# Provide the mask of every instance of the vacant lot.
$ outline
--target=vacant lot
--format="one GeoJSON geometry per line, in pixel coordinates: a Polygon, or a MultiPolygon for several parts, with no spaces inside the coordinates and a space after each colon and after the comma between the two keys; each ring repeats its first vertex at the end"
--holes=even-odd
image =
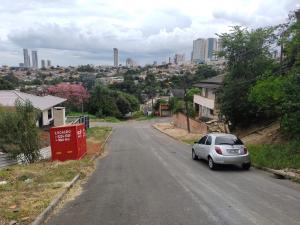
{"type": "Polygon", "coordinates": [[[102,127],[97,127],[93,128],[90,128],[87,133],[88,139],[87,138],[88,154],[82,160],[76,161],[57,162],[45,161],[27,165],[18,165],[9,167],[0,171],[0,182],[5,180],[6,184],[0,185],[0,224],[8,224],[11,220],[15,220],[19,222],[19,224],[29,224],[40,213],[46,208],[51,201],[73,178],[77,173],[81,173],[81,179],[88,175],[93,171],[94,163],[90,161],[91,156],[100,152],[102,144],[110,132],[112,128],[102,127]]]}

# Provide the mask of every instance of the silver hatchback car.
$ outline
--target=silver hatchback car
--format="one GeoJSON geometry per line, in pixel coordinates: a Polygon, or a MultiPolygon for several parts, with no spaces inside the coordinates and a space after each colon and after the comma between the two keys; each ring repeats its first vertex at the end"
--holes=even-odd
{"type": "Polygon", "coordinates": [[[210,133],[203,137],[197,142],[194,143],[192,150],[192,158],[195,160],[199,159],[203,159],[207,160],[210,169],[215,169],[218,164],[228,164],[241,165],[243,169],[247,170],[251,167],[250,155],[242,141],[234,135],[230,134],[222,133],[210,133]]]}

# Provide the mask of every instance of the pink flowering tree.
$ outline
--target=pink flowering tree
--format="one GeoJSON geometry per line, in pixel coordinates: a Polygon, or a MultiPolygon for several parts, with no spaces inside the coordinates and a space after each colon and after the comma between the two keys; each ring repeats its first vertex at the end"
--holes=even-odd
{"type": "Polygon", "coordinates": [[[81,85],[79,84],[75,84],[61,83],[53,86],[51,86],[47,89],[48,94],[56,96],[67,99],[67,107],[70,107],[70,110],[81,110],[83,113],[83,107],[87,102],[89,98],[89,94],[87,90],[81,85]]]}

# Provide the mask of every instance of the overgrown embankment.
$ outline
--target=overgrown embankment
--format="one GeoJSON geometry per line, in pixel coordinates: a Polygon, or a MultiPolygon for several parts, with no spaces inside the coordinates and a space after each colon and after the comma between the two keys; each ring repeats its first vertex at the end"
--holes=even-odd
{"type": "Polygon", "coordinates": [[[76,161],[56,162],[46,161],[34,163],[27,165],[16,165],[0,170],[0,182],[4,181],[5,184],[0,185],[0,224],[7,224],[12,220],[16,220],[20,224],[29,224],[33,221],[35,217],[45,209],[58,193],[62,191],[65,186],[73,179],[76,174],[80,173],[80,178],[82,179],[91,173],[94,168],[94,163],[90,161],[91,157],[95,154],[98,154],[104,141],[111,131],[111,128],[103,127],[94,127],[87,130],[87,141],[88,155],[81,160],[76,161]]]}

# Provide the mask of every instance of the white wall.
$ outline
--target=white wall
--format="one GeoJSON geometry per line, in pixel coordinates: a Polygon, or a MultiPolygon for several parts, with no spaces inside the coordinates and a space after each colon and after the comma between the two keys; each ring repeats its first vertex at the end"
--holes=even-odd
{"type": "Polygon", "coordinates": [[[196,103],[202,106],[206,106],[205,107],[210,109],[214,109],[215,105],[215,101],[212,99],[206,98],[199,95],[194,95],[194,103],[196,103]]]}
{"type": "Polygon", "coordinates": [[[53,119],[53,108],[51,108],[52,114],[52,118],[48,119],[48,110],[50,109],[47,109],[42,112],[43,120],[43,126],[45,126],[49,125],[49,124],[53,119]]]}

